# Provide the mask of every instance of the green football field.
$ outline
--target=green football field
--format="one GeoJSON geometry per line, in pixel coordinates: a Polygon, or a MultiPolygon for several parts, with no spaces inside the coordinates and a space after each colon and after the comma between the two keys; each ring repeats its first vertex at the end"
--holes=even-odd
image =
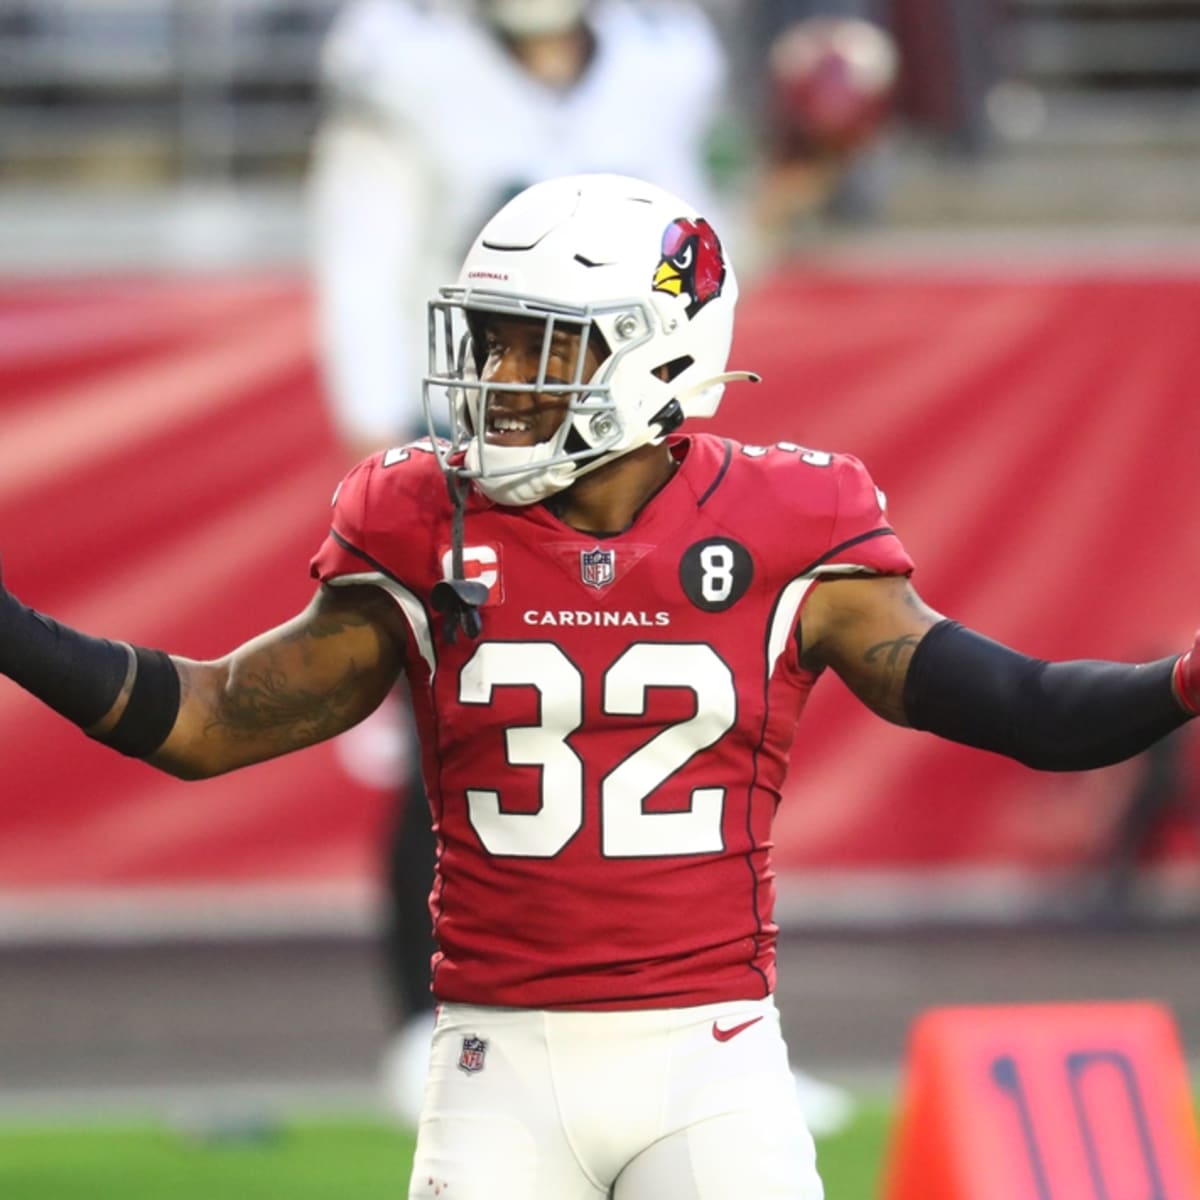
{"type": "MultiPolygon", "coordinates": [[[[0,1125],[0,1199],[12,1200],[404,1200],[413,1140],[378,1119],[301,1119],[275,1126],[247,1122],[214,1129],[178,1129],[166,1124],[89,1123],[44,1125],[28,1123],[0,1125]]],[[[864,1103],[854,1124],[841,1134],[818,1143],[820,1164],[830,1200],[865,1200],[878,1195],[878,1174],[890,1125],[892,1108],[884,1102],[864,1103]]]]}

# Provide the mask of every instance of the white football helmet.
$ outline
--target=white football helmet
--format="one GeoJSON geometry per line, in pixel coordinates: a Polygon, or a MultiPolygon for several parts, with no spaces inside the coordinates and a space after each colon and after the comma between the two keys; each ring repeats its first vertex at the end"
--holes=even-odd
{"type": "Polygon", "coordinates": [[[533,504],[571,485],[581,475],[643,445],[659,443],[687,417],[714,415],[727,381],[757,377],[725,370],[732,339],[737,282],[714,229],[686,201],[640,179],[599,174],[564,177],[536,184],[512,199],[486,226],[468,253],[458,281],[430,302],[430,366],[423,390],[429,428],[445,430],[448,408],[451,438],[437,446],[444,471],[459,479],[470,479],[493,501],[508,505],[533,504]],[[544,328],[539,376],[524,383],[483,383],[477,375],[485,357],[470,336],[482,316],[490,313],[543,320],[544,328]],[[567,397],[566,415],[552,438],[530,447],[488,444],[485,419],[489,397],[502,392],[567,397]],[[552,335],[565,329],[579,333],[581,347],[602,338],[602,360],[590,378],[583,378],[583,353],[573,381],[547,382],[545,375],[552,335]]]}
{"type": "Polygon", "coordinates": [[[545,36],[563,33],[573,28],[582,18],[590,0],[478,0],[480,11],[485,20],[510,37],[519,38],[545,36]]]}

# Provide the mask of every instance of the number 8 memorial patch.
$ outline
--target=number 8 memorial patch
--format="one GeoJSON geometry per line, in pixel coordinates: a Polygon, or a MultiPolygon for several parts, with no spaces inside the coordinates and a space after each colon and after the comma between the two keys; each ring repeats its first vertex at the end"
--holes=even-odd
{"type": "Polygon", "coordinates": [[[697,542],[687,549],[681,559],[679,572],[681,585],[687,597],[697,608],[707,612],[721,612],[728,609],[745,595],[753,579],[753,560],[748,550],[740,544],[727,538],[716,537],[697,542]]]}

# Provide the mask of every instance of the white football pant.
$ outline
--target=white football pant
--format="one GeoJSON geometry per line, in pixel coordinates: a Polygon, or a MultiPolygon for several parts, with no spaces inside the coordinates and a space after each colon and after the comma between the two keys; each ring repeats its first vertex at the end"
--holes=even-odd
{"type": "Polygon", "coordinates": [[[813,1141],[804,1124],[774,1001],[768,998],[677,1009],[618,1012],[551,1012],[443,1004],[439,1012],[409,1195],[416,1200],[823,1200],[813,1141]]]}

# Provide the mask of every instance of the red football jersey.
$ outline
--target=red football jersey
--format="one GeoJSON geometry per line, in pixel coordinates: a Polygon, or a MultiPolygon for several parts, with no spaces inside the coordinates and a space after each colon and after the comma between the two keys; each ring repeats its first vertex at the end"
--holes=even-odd
{"type": "Polygon", "coordinates": [[[465,573],[488,586],[481,637],[446,640],[442,616],[429,604],[433,585],[449,574],[452,511],[447,486],[427,443],[390,451],[357,465],[338,489],[331,533],[313,560],[313,575],[332,585],[369,582],[389,591],[404,612],[412,635],[407,667],[440,856],[431,904],[439,948],[433,990],[443,1000],[490,1005],[606,1009],[687,1005],[765,996],[774,988],[772,823],[798,718],[815,677],[799,664],[796,632],[804,598],[822,577],[838,573],[908,574],[913,565],[887,523],[882,495],[857,460],[793,446],[752,447],[704,434],[671,439],[679,469],[624,533],[601,538],[563,525],[544,505],[501,508],[472,491],[465,518],[465,573]]]}

